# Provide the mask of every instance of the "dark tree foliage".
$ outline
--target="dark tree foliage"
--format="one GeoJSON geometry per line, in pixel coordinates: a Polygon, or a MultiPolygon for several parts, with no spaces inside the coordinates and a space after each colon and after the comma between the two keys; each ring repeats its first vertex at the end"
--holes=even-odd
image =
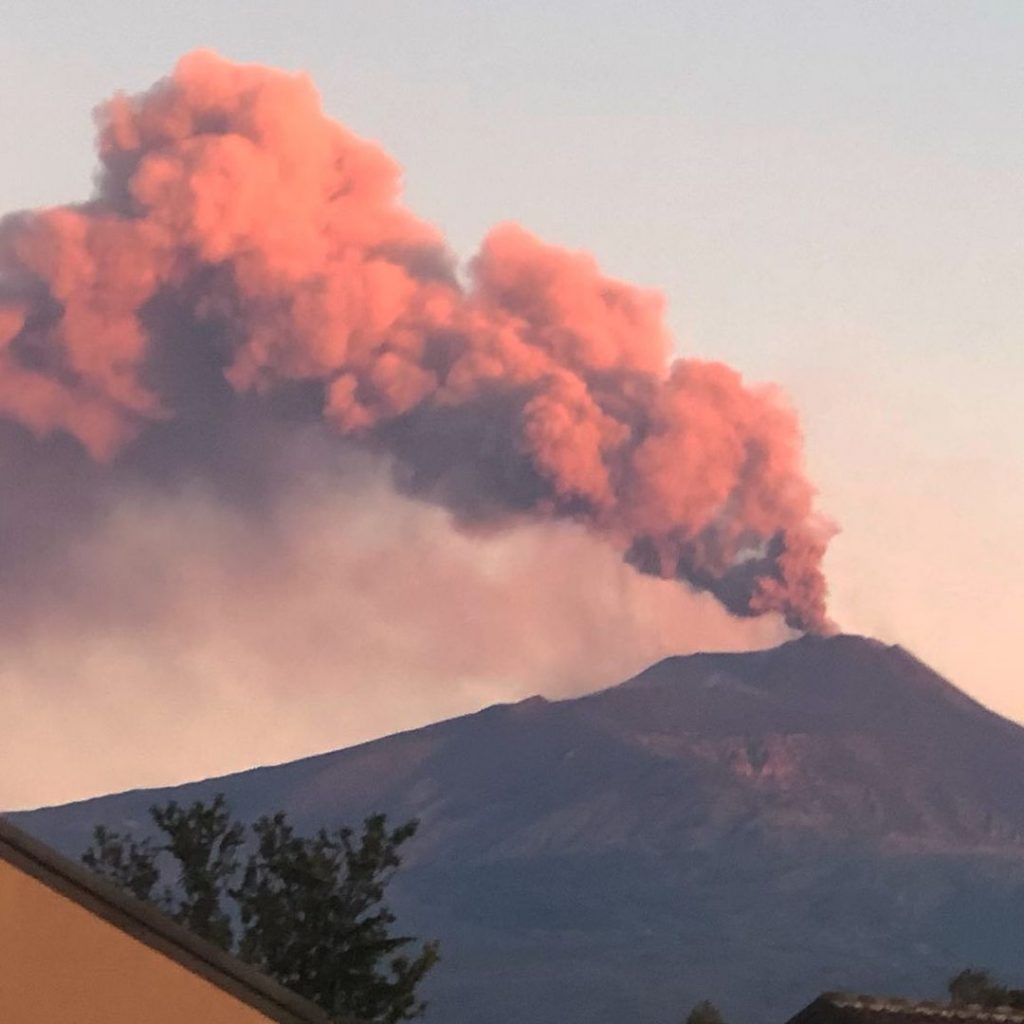
{"type": "Polygon", "coordinates": [[[685,1020],[685,1024],[724,1024],[722,1016],[717,1007],[711,1002],[707,1000],[702,1000],[696,1004],[691,1010],[685,1020]]]}
{"type": "Polygon", "coordinates": [[[438,957],[436,944],[429,943],[412,960],[399,951],[414,940],[390,934],[395,918],[382,902],[385,888],[393,870],[399,866],[398,848],[416,833],[415,822],[389,831],[384,815],[369,816],[357,843],[351,829],[321,830],[312,838],[297,837],[282,813],[260,819],[253,828],[258,845],[235,892],[244,932],[240,948],[242,957],[334,1014],[390,1024],[417,1016],[425,1006],[416,997],[416,988],[438,957]]]}
{"type": "Polygon", "coordinates": [[[951,1002],[955,1005],[977,1005],[990,1008],[995,1007],[1007,1007],[1024,1010],[1024,990],[1009,988],[996,981],[987,971],[971,968],[967,968],[951,978],[947,986],[951,1002]]]}
{"type": "Polygon", "coordinates": [[[416,821],[389,830],[384,814],[368,817],[358,838],[352,829],[321,830],[311,838],[296,835],[283,813],[259,819],[251,828],[251,840],[247,842],[246,829],[232,818],[222,795],[207,804],[197,802],[186,808],[173,802],[151,808],[150,814],[164,841],[135,840],[98,826],[92,844],[82,857],[83,863],[134,895],[157,905],[191,930],[254,965],[337,1018],[352,1016],[376,1024],[393,1024],[419,1016],[426,1007],[416,989],[438,958],[437,944],[429,942],[410,953],[413,937],[391,934],[395,918],[383,901],[387,884],[400,864],[399,848],[416,833],[416,821]],[[174,868],[172,884],[161,886],[163,868],[174,868]]]}
{"type": "Polygon", "coordinates": [[[185,809],[173,802],[151,808],[151,818],[167,839],[162,849],[176,862],[178,870],[176,890],[177,902],[172,915],[183,925],[225,949],[232,949],[234,941],[230,915],[222,902],[239,867],[239,852],[245,841],[245,828],[240,824],[232,821],[223,796],[218,794],[209,806],[198,802],[185,809]]]}
{"type": "Polygon", "coordinates": [[[138,842],[126,838],[100,825],[94,829],[92,846],[84,853],[81,859],[86,866],[132,894],[138,899],[156,904],[164,908],[164,900],[155,895],[154,890],[161,877],[159,869],[156,865],[157,851],[148,839],[138,842]]]}

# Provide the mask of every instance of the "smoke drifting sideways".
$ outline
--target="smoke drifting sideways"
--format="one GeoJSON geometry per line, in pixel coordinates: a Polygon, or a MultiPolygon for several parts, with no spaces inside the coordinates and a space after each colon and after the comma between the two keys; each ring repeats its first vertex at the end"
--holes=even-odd
{"type": "Polygon", "coordinates": [[[399,169],[384,153],[325,117],[310,80],[197,52],[182,59],[171,76],[140,97],[116,97],[99,111],[99,187],[88,203],[7,217],[0,230],[0,414],[39,438],[75,439],[97,463],[140,467],[175,456],[217,457],[225,421],[237,422],[235,406],[256,417],[319,415],[343,436],[391,457],[402,489],[442,505],[467,527],[496,528],[522,517],[567,519],[585,524],[643,570],[709,590],[737,615],[779,611],[795,629],[825,626],[825,589],[820,564],[830,529],[812,512],[813,490],[800,471],[800,434],[795,418],[772,390],[745,388],[737,374],[722,365],[686,360],[669,361],[660,297],[601,276],[591,258],[546,245],[512,224],[496,228],[485,240],[463,289],[438,233],[398,205],[399,169]]]}
{"type": "MultiPolygon", "coordinates": [[[[131,788],[161,786],[307,756],[537,693],[562,698],[617,683],[661,657],[699,649],[733,650],[769,647],[791,636],[776,616],[736,619],[710,596],[632,570],[607,544],[571,523],[534,523],[482,537],[453,529],[443,509],[395,494],[387,468],[377,460],[350,452],[340,475],[315,471],[290,481],[270,514],[244,515],[201,482],[171,492],[147,484],[123,485],[106,515],[63,552],[13,631],[5,626],[0,637],[0,720],[7,724],[0,747],[0,809],[30,807],[131,788]]],[[[24,597],[4,592],[5,612],[24,603],[24,597]]]]}
{"type": "MultiPolygon", "coordinates": [[[[602,597],[565,597],[535,625],[577,655],[571,603],[608,611],[604,629],[627,661],[652,648],[652,633],[605,597],[628,592],[658,623],[663,609],[704,624],[718,646],[737,646],[792,630],[829,630],[821,561],[834,528],[814,508],[814,489],[804,476],[798,420],[774,387],[749,387],[726,365],[671,357],[660,295],[603,276],[591,257],[551,246],[510,223],[493,229],[463,274],[437,231],[399,205],[400,169],[384,152],[325,116],[309,79],[196,51],[145,94],[114,97],[97,111],[99,166],[93,198],[80,204],[11,214],[0,220],[0,466],[5,484],[0,516],[0,631],[9,652],[0,680],[38,667],[42,645],[89,634],[74,676],[104,663],[102,639],[135,624],[138,634],[189,644],[204,617],[232,629],[228,606],[247,607],[253,578],[264,605],[296,597],[293,581],[308,576],[313,541],[338,578],[311,588],[327,605],[310,615],[309,645],[359,660],[351,636],[405,603],[381,577],[433,579],[444,594],[509,591],[508,616],[522,613],[529,584],[574,579],[602,597]],[[406,524],[410,543],[379,550],[372,525],[406,524]],[[350,585],[376,595],[361,611],[341,591],[350,585]],[[305,506],[334,509],[335,533],[326,514],[311,523],[305,506]],[[509,551],[518,551],[523,567],[510,570],[509,551]],[[10,645],[33,636],[32,652],[10,645]],[[329,627],[323,609],[341,608],[329,627]]],[[[393,641],[430,620],[406,610],[390,621],[393,641]]],[[[255,616],[249,642],[264,642],[274,622],[255,616]]],[[[679,623],[675,636],[693,641],[691,624],[679,623]]],[[[500,662],[494,643],[479,648],[500,662]]]]}

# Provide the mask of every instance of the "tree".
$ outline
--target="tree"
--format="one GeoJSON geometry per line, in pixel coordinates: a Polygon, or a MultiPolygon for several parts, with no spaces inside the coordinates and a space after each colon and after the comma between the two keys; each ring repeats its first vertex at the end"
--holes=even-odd
{"type": "Polygon", "coordinates": [[[972,968],[966,968],[950,979],[947,986],[951,1002],[955,1005],[979,1005],[985,1007],[1005,1007],[1024,1009],[1024,990],[1008,988],[995,980],[988,971],[972,968]]]}
{"type": "Polygon", "coordinates": [[[93,844],[82,856],[83,864],[123,889],[127,890],[140,900],[163,905],[163,901],[154,896],[154,890],[160,879],[160,872],[155,863],[157,852],[148,839],[138,842],[130,840],[101,826],[95,826],[93,836],[93,844]]]}
{"type": "MultiPolygon", "coordinates": [[[[208,806],[198,801],[188,808],[179,807],[174,801],[152,808],[150,812],[154,822],[168,840],[163,848],[178,864],[177,903],[172,913],[175,919],[196,933],[229,950],[233,947],[234,939],[230,916],[222,904],[239,866],[238,856],[245,839],[245,828],[232,820],[223,796],[218,794],[208,806]]],[[[163,902],[174,902],[174,891],[165,894],[163,902]]]]}
{"type": "Polygon", "coordinates": [[[413,960],[398,952],[413,939],[389,934],[395,918],[382,902],[386,883],[400,863],[397,849],[416,833],[413,821],[389,832],[384,814],[367,818],[358,844],[350,829],[321,830],[311,839],[296,836],[282,813],[260,819],[253,828],[259,847],[250,858],[239,887],[235,891],[244,931],[239,954],[333,1014],[390,1024],[417,1016],[425,1007],[416,997],[416,987],[437,960],[437,944],[428,943],[413,960]]]}
{"type": "Polygon", "coordinates": [[[724,1024],[722,1016],[719,1010],[713,1003],[707,1000],[702,1000],[693,1007],[686,1018],[685,1024],[724,1024]]]}
{"type": "Polygon", "coordinates": [[[155,904],[194,932],[237,955],[337,1017],[350,1015],[375,1024],[393,1024],[420,1016],[426,1005],[417,995],[417,987],[438,959],[438,944],[429,941],[411,955],[412,937],[392,934],[395,918],[384,902],[386,886],[401,863],[399,850],[417,831],[415,820],[390,830],[383,814],[368,816],[358,839],[351,828],[322,829],[311,838],[297,835],[282,811],[254,822],[246,858],[246,828],[232,819],[222,794],[206,805],[200,801],[184,808],[173,802],[152,807],[149,813],[164,841],[136,840],[98,826],[82,862],[137,897],[155,904]],[[176,868],[172,883],[163,885],[162,866],[176,868]]]}

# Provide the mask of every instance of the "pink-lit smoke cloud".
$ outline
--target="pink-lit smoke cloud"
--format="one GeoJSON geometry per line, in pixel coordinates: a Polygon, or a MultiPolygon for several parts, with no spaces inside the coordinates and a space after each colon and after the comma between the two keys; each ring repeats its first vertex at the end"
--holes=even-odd
{"type": "MultiPolygon", "coordinates": [[[[404,600],[378,582],[413,567],[415,543],[426,544],[424,577],[474,594],[484,568],[442,569],[441,547],[468,544],[484,559],[519,545],[525,571],[498,573],[511,615],[532,580],[541,590],[560,551],[582,588],[641,573],[654,579],[628,586],[639,607],[693,611],[695,590],[711,595],[734,616],[775,613],[794,629],[828,629],[821,561],[832,529],[813,509],[814,490],[803,475],[797,418],[774,388],[750,388],[726,365],[671,357],[660,295],[606,278],[590,256],[546,244],[514,224],[496,227],[462,276],[438,232],[399,205],[399,168],[384,152],[325,117],[309,79],[196,52],[146,94],[116,97],[98,111],[100,168],[94,198],[78,205],[12,214],[0,221],[0,462],[6,485],[0,516],[0,601],[6,635],[67,634],[69,615],[95,639],[98,622],[144,621],[189,643],[196,634],[176,627],[184,608],[263,599],[298,597],[282,581],[309,575],[318,549],[338,569],[332,592],[372,585],[376,618],[404,600]],[[353,540],[352,525],[364,505],[378,509],[374,522],[405,521],[412,536],[373,563],[358,553],[375,549],[366,522],[353,540]],[[166,581],[176,565],[220,566],[202,587],[166,581]],[[337,523],[301,511],[329,492],[337,523]],[[139,586],[132,551],[162,577],[139,586]],[[447,515],[459,529],[442,542],[437,515],[447,515]],[[389,500],[382,497],[379,467],[390,473],[389,500]],[[168,526],[169,509],[181,519],[181,533],[168,526]]],[[[555,637],[574,614],[567,599],[544,612],[542,629],[555,637]]],[[[721,639],[730,618],[699,605],[713,646],[744,644],[721,639]]],[[[634,644],[608,625],[623,647],[658,654],[666,642],[634,644]]],[[[482,637],[479,649],[500,662],[499,644],[482,637]]],[[[396,612],[395,637],[410,617],[396,612]]]]}
{"type": "Polygon", "coordinates": [[[118,97],[102,108],[98,192],[89,203],[8,217],[0,233],[0,413],[40,438],[67,434],[103,464],[133,458],[151,434],[206,418],[204,445],[217,443],[217,415],[234,405],[292,416],[318,414],[343,437],[389,455],[403,489],[448,507],[464,525],[498,526],[521,517],[567,519],[583,523],[644,570],[713,591],[734,613],[780,612],[798,629],[825,625],[825,589],[819,564],[829,532],[812,510],[813,491],[801,473],[798,423],[772,390],[750,389],[727,366],[682,359],[670,363],[659,296],[603,277],[590,257],[546,245],[515,225],[498,226],[485,240],[463,288],[440,237],[397,203],[399,169],[383,152],[324,116],[309,80],[196,52],[181,61],[171,77],[139,97],[118,97]]]}

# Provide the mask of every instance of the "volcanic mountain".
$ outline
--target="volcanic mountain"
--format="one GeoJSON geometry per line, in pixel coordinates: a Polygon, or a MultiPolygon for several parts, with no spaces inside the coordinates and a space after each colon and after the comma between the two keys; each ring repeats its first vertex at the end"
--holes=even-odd
{"type": "Polygon", "coordinates": [[[968,964],[984,965],[1024,982],[1019,943],[1024,927],[1024,729],[984,709],[902,649],[851,635],[803,638],[764,652],[670,657],[615,688],[556,703],[537,697],[306,760],[163,790],[138,791],[16,815],[17,823],[71,855],[84,849],[94,823],[143,831],[148,805],[170,798],[186,801],[223,791],[243,819],[283,808],[304,828],[351,821],[377,809],[423,823],[393,888],[393,903],[409,933],[441,938],[444,960],[431,984],[432,1018],[452,1024],[672,1023],[700,997],[716,1000],[730,1020],[752,1024],[783,1021],[823,989],[849,988],[914,996],[939,996],[947,977],[968,964]]]}

